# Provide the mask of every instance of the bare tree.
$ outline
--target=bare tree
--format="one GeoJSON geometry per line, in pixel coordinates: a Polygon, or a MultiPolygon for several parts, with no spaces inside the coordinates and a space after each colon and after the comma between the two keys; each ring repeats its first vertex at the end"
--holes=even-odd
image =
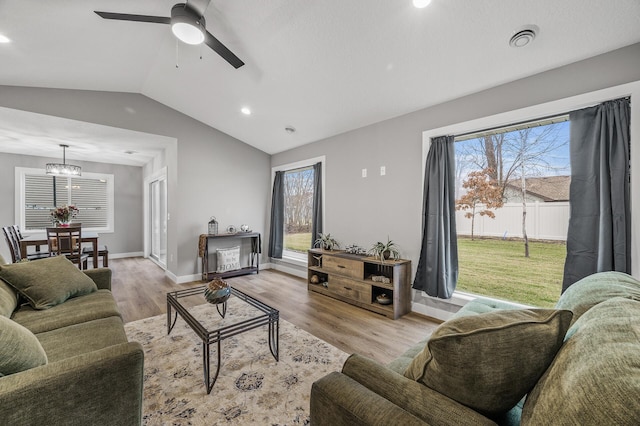
{"type": "Polygon", "coordinates": [[[311,224],[313,200],[313,186],[314,182],[312,169],[304,169],[285,173],[284,186],[286,203],[285,204],[285,225],[287,232],[293,233],[304,232],[309,232],[311,228],[311,224]]]}
{"type": "Polygon", "coordinates": [[[473,143],[468,143],[457,149],[466,159],[467,163],[473,164],[476,168],[493,170],[491,177],[501,189],[503,199],[508,188],[518,188],[522,198],[523,213],[522,218],[522,231],[525,247],[525,257],[529,257],[529,248],[526,224],[526,209],[527,195],[526,178],[550,173],[555,174],[568,168],[568,164],[555,164],[553,154],[559,149],[568,144],[568,140],[561,139],[557,125],[552,124],[543,126],[520,129],[514,131],[482,136],[473,143]],[[513,184],[519,181],[518,186],[513,184]]]}

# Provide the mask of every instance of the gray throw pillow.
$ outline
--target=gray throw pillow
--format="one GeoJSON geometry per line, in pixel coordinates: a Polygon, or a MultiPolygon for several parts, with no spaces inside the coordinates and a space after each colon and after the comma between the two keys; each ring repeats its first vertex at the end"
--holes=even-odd
{"type": "Polygon", "coordinates": [[[42,365],[47,364],[47,357],[44,350],[34,334],[24,327],[7,318],[0,316],[0,376],[4,376],[12,374],[42,365]]]}
{"type": "Polygon", "coordinates": [[[507,310],[451,319],[440,326],[431,336],[423,351],[414,358],[404,374],[408,378],[416,380],[448,397],[487,415],[497,415],[507,412],[530,391],[547,368],[561,346],[572,317],[571,311],[543,309],[507,310]]]}
{"type": "Polygon", "coordinates": [[[30,305],[35,309],[47,309],[62,303],[68,299],[96,291],[97,287],[93,280],[81,271],[71,262],[63,256],[57,256],[36,261],[12,264],[0,266],[0,278],[16,290],[27,299],[30,305]]]}

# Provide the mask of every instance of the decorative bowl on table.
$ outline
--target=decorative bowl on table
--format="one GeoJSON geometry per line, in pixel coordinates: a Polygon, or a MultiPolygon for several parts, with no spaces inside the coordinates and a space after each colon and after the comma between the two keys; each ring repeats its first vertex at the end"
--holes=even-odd
{"type": "Polygon", "coordinates": [[[225,302],[229,299],[231,292],[231,288],[229,284],[225,281],[219,278],[215,278],[215,279],[208,283],[204,290],[204,294],[205,298],[209,303],[214,304],[219,304],[225,302]]]}
{"type": "Polygon", "coordinates": [[[393,299],[385,294],[384,293],[377,296],[376,299],[377,302],[382,305],[388,305],[393,303],[393,299]]]}

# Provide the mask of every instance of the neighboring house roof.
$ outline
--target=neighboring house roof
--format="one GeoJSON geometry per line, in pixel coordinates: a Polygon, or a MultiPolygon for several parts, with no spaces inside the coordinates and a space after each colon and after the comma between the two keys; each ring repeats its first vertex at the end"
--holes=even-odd
{"type": "MultiPolygon", "coordinates": [[[[569,201],[569,191],[571,179],[571,176],[548,176],[546,177],[533,177],[525,179],[526,189],[527,194],[541,198],[544,202],[569,201]]],[[[516,191],[521,191],[520,183],[515,181],[506,185],[507,188],[516,191]]]]}

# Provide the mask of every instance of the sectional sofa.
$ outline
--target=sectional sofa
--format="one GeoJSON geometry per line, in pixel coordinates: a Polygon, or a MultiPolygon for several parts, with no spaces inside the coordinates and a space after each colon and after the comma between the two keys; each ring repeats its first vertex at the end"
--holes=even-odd
{"type": "Polygon", "coordinates": [[[60,256],[41,260],[0,266],[0,423],[8,425],[140,425],[142,420],[143,354],[141,346],[135,342],[128,342],[121,317],[111,292],[111,270],[104,268],[81,271],[64,257],[60,256]]]}
{"type": "Polygon", "coordinates": [[[429,337],[386,366],[356,354],[347,359],[341,371],[329,374],[311,385],[311,422],[314,426],[367,425],[595,425],[640,425],[640,282],[628,275],[615,272],[593,274],[574,284],[561,296],[554,309],[520,309],[514,305],[479,298],[468,304],[450,320],[444,323],[429,337]]]}

